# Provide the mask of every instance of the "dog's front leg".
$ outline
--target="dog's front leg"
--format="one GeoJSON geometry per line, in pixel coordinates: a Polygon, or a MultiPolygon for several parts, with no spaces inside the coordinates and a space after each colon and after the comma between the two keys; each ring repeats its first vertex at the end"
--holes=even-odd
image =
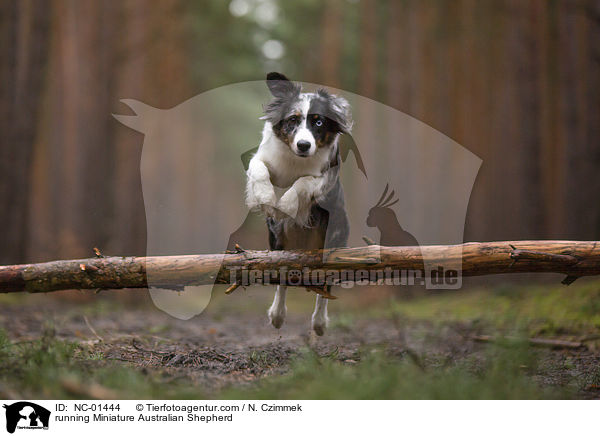
{"type": "Polygon", "coordinates": [[[312,328],[318,336],[323,336],[329,321],[328,319],[327,310],[328,299],[324,298],[320,295],[317,295],[316,300],[315,309],[312,316],[311,324],[312,328]]]}
{"type": "Polygon", "coordinates": [[[285,319],[286,313],[286,286],[282,285],[278,285],[275,295],[274,300],[271,306],[268,311],[268,316],[271,323],[274,327],[278,329],[282,326],[285,319]]]}
{"type": "Polygon", "coordinates": [[[277,198],[272,184],[270,180],[270,174],[268,169],[264,163],[259,159],[255,157],[251,159],[247,173],[246,198],[246,204],[251,209],[261,208],[266,211],[266,209],[276,207],[277,203],[277,198]]]}
{"type": "Polygon", "coordinates": [[[289,216],[295,218],[296,222],[306,225],[308,222],[310,214],[310,206],[313,198],[321,193],[326,179],[323,177],[305,176],[297,179],[294,183],[285,193],[280,199],[277,205],[277,209],[289,216]]]}

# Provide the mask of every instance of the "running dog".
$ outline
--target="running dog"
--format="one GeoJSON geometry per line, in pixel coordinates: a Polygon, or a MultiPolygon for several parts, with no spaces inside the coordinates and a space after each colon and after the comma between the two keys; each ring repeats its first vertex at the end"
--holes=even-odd
{"type": "MultiPolygon", "coordinates": [[[[282,74],[274,72],[267,75],[267,85],[273,97],[264,109],[264,125],[261,142],[256,153],[250,161],[247,172],[246,203],[251,209],[260,210],[265,214],[269,235],[270,250],[315,249],[341,247],[346,245],[349,233],[349,224],[345,208],[344,195],[339,177],[340,157],[338,142],[340,135],[351,133],[352,121],[349,102],[321,88],[314,93],[303,93],[301,85],[291,81],[282,74]]],[[[311,326],[317,335],[323,335],[328,322],[327,311],[327,300],[331,297],[329,285],[317,289],[309,287],[318,292],[311,326]]],[[[286,286],[278,285],[273,303],[268,311],[270,322],[276,328],[282,327],[286,313],[286,286]]]]}

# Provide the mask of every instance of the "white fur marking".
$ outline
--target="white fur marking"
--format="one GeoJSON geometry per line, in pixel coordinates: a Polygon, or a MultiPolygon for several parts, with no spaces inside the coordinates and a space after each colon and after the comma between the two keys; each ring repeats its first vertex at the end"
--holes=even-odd
{"type": "Polygon", "coordinates": [[[260,207],[266,212],[272,210],[272,208],[276,207],[277,199],[275,192],[270,180],[269,170],[261,160],[252,158],[250,162],[247,177],[248,175],[246,190],[246,204],[252,209],[260,207]]]}
{"type": "Polygon", "coordinates": [[[317,295],[316,299],[315,310],[312,316],[312,320],[311,324],[312,328],[319,337],[323,335],[328,324],[328,320],[327,309],[328,300],[324,298],[320,295],[317,295]]]}
{"type": "Polygon", "coordinates": [[[317,152],[316,142],[312,133],[307,127],[308,117],[308,112],[312,98],[313,96],[305,95],[301,103],[300,110],[302,114],[302,122],[295,134],[293,141],[294,152],[298,153],[299,151],[297,145],[299,141],[308,141],[311,145],[307,153],[309,156],[313,156],[317,152]]]}
{"type": "Polygon", "coordinates": [[[326,173],[321,173],[329,162],[331,150],[327,147],[317,149],[314,155],[306,157],[297,156],[290,148],[273,134],[271,123],[266,122],[263,131],[263,138],[257,152],[250,162],[247,174],[247,193],[246,204],[252,209],[260,208],[269,215],[281,218],[290,217],[301,225],[307,225],[310,214],[311,203],[314,198],[320,195],[327,180],[326,173]],[[278,187],[287,189],[282,192],[278,187]]]}
{"type": "Polygon", "coordinates": [[[286,286],[278,285],[273,302],[267,313],[271,323],[274,327],[279,329],[283,324],[287,311],[285,302],[286,300],[286,286]]]}

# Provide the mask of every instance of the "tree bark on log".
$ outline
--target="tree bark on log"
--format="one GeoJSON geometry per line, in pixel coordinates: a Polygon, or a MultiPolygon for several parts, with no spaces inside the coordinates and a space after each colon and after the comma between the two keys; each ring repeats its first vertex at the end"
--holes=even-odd
{"type": "MultiPolygon", "coordinates": [[[[235,284],[236,280],[230,271],[244,269],[250,271],[276,271],[286,266],[287,270],[300,270],[303,275],[316,270],[328,271],[351,270],[381,270],[389,267],[398,270],[423,270],[423,260],[430,266],[442,265],[446,268],[454,266],[461,270],[462,276],[474,276],[509,273],[538,272],[562,273],[567,276],[563,283],[569,284],[580,276],[600,275],[600,241],[507,241],[502,242],[469,243],[454,245],[392,247],[373,245],[363,247],[320,250],[274,251],[256,251],[239,249],[233,253],[170,256],[132,257],[102,257],[74,260],[63,260],[34,264],[0,266],[0,293],[28,292],[37,293],[74,289],[105,289],[144,288],[148,287],[147,273],[152,275],[151,286],[179,288],[183,285],[235,284]]],[[[288,283],[285,275],[279,274],[272,283],[288,283]]]]}

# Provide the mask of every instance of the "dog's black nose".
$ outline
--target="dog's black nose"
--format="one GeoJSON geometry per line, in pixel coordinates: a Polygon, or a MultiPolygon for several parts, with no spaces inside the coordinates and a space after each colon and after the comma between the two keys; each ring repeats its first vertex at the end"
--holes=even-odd
{"type": "Polygon", "coordinates": [[[297,147],[300,152],[306,152],[310,149],[311,145],[310,142],[306,141],[300,141],[297,143],[297,147]]]}

